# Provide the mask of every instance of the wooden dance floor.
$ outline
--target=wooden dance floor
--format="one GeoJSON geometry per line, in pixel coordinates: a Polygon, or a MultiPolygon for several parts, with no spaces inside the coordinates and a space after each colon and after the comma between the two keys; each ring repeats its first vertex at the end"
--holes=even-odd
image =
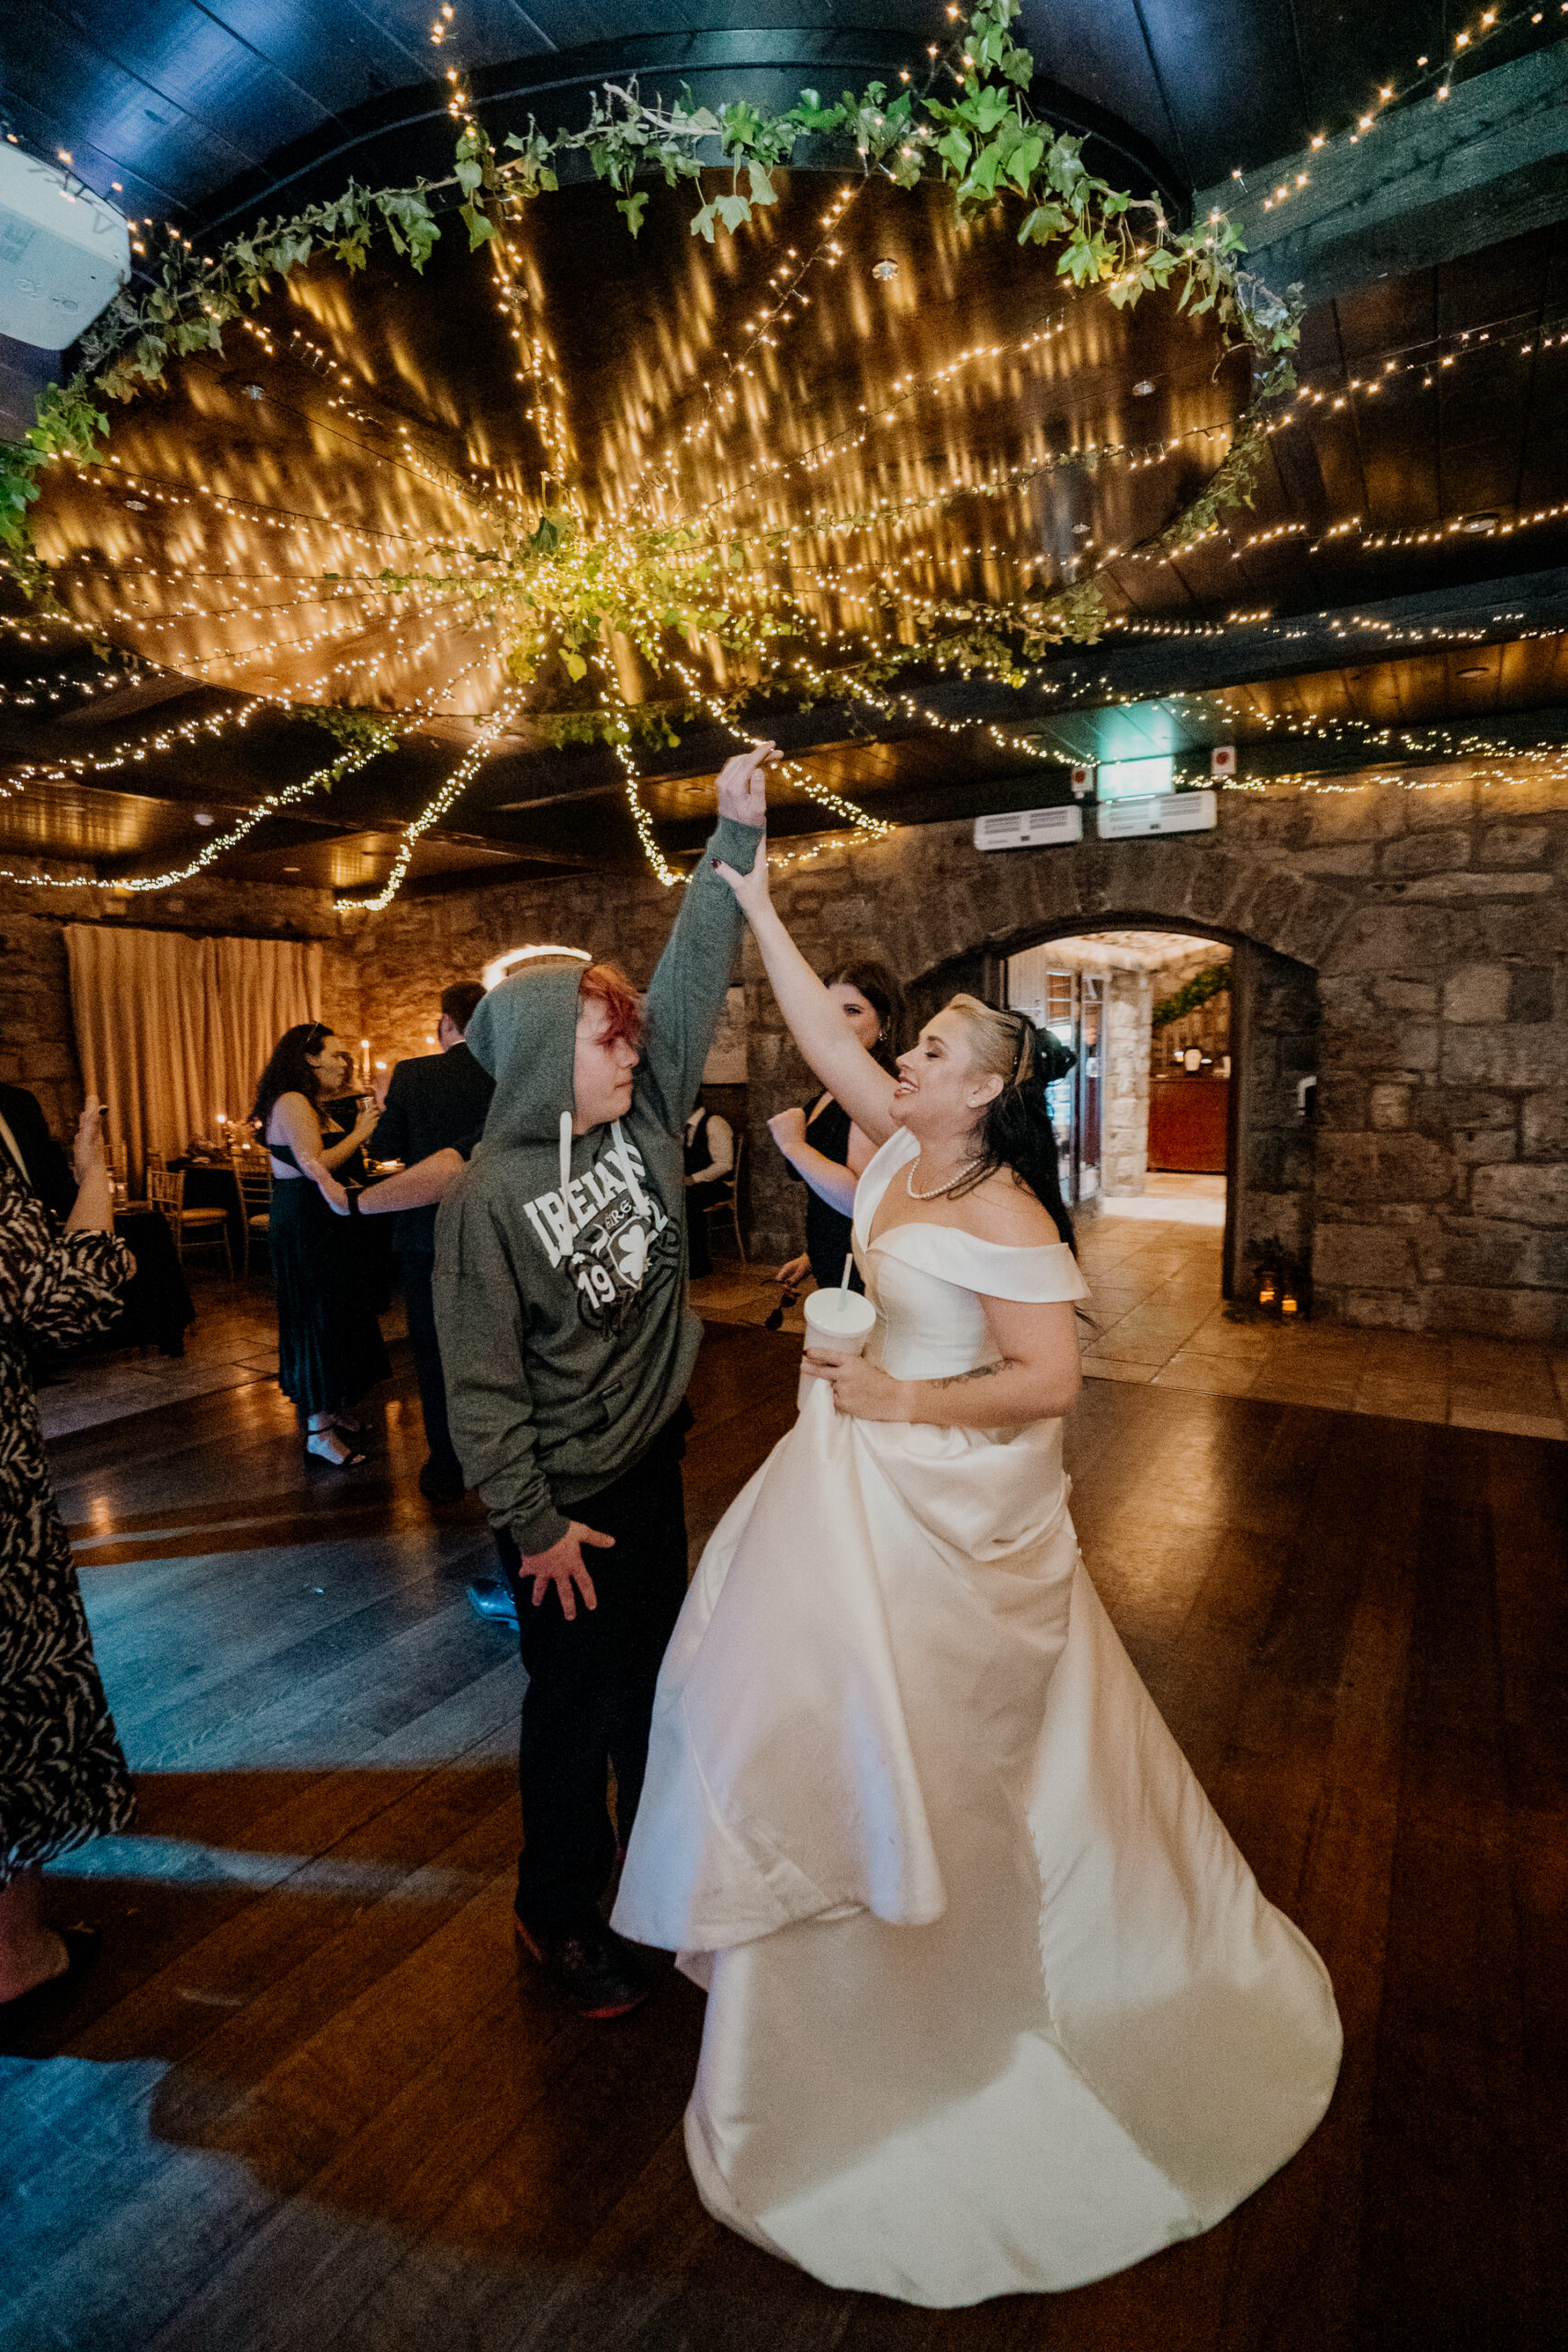
{"type": "MultiPolygon", "coordinates": [[[[23,2352],[1339,2352],[1444,2346],[1530,2352],[1560,2337],[1568,2267],[1568,1840],[1564,1835],[1568,1448],[1537,1440],[1145,1385],[1089,1383],[1070,1434],[1075,1512],[1092,1574],[1157,1701],[1263,1883],[1325,1953],[1347,2026],[1347,2064],[1329,2119],[1303,2154],[1223,2227],[1090,2289],[942,2314],[829,2291],[712,2225],[687,2178],[680,2121],[701,2034],[701,1996],[671,1971],[640,2013],[607,2028],[566,2016],[514,1965],[508,1924],[517,1825],[512,1754],[520,1676],[508,1635],[470,1614],[462,1588],[488,1557],[473,1506],[434,1522],[413,1486],[423,1446],[405,1375],[367,1468],[347,1477],[303,1465],[283,1400],[259,1384],[64,1439],[53,1452],[110,1695],[143,1795],[138,1834],[89,1851],[56,1885],[58,1909],[102,1920],[107,1951],[62,2032],[0,2063],[0,2345],[23,2352]]],[[[737,1326],[710,1329],[698,1376],[688,1482],[700,1539],[792,1411],[798,1341],[737,1326]]]]}

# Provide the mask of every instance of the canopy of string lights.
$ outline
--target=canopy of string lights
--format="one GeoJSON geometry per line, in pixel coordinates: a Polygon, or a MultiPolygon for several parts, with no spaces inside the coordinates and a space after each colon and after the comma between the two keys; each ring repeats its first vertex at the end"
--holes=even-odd
{"type": "MultiPolygon", "coordinates": [[[[986,0],[912,63],[826,103],[809,90],[776,110],[705,86],[702,104],[609,75],[592,92],[588,125],[550,138],[470,85],[460,11],[432,20],[455,164],[444,179],[342,193],[222,234],[134,220],[141,276],[74,356],[82,364],[10,453],[6,848],[80,849],[144,889],[360,823],[374,844],[330,869],[347,903],[385,903],[408,876],[513,851],[547,866],[639,853],[675,880],[704,778],[736,741],[768,732],[786,743],[781,825],[806,835],[919,811],[922,756],[961,742],[972,804],[1052,792],[1121,713],[1122,750],[1247,737],[1259,751],[1237,786],[1362,759],[1397,763],[1515,748],[1464,694],[1422,697],[1393,674],[1444,652],[1450,683],[1510,666],[1514,704],[1551,700],[1552,615],[1501,577],[1493,614],[1443,591],[1497,572],[1503,543],[1568,544],[1568,501],[1531,493],[1437,514],[1366,496],[1371,445],[1507,363],[1537,380],[1564,344],[1552,301],[1477,303],[1435,334],[1404,319],[1352,356],[1244,261],[1224,204],[1179,208],[1156,167],[1115,187],[1037,108],[1010,0],[986,0]],[[208,826],[192,845],[116,806],[200,756],[208,826]],[[1326,652],[1389,695],[1313,693],[1326,652]],[[1351,610],[1299,609],[1330,569],[1351,610]],[[1325,457],[1353,436],[1360,480],[1325,457]],[[327,763],[299,718],[339,739],[327,763]],[[1219,647],[1251,682],[1239,704],[1219,647]]],[[[1382,87],[1371,122],[1450,100],[1456,74],[1423,56],[1407,89],[1382,87]]],[[[1307,169],[1267,194],[1267,209],[1307,201],[1307,169]]],[[[1348,120],[1312,144],[1345,153],[1366,134],[1348,120]]]]}

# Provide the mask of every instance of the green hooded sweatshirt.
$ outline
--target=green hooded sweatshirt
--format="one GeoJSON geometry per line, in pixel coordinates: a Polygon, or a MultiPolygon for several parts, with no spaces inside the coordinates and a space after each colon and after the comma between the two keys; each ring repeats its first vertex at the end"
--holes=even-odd
{"type": "Polygon", "coordinates": [[[701,1340],[701,1325],[686,1307],[683,1132],[734,970],[744,918],[711,860],[750,872],[761,836],[759,830],[722,818],[691,881],[647,996],[645,1043],[625,1120],[570,1136],[580,963],[525,967],[492,989],[476,1010],[465,1041],[496,1087],[479,1146],[442,1204],[436,1221],[434,1298],[453,1438],[468,1479],[525,1555],[545,1552],[565,1534],[575,1507],[633,1465],[682,1401],[701,1340]]]}

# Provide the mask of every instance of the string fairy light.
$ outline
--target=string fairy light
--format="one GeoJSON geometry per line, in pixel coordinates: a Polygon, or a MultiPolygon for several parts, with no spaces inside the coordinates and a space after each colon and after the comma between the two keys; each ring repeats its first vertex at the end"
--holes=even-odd
{"type": "Polygon", "coordinates": [[[117,876],[109,886],[0,868],[0,879],[45,888],[70,889],[95,887],[108,887],[116,895],[159,892],[188,881],[211,865],[219,857],[237,846],[262,823],[320,791],[329,791],[340,781],[364,765],[386,746],[374,744],[353,748],[307,777],[268,795],[226,832],[213,836],[192,860],[183,866],[152,876],[117,876]]]}
{"type": "MultiPolygon", "coordinates": [[[[962,547],[897,545],[918,528],[920,515],[942,514],[963,500],[996,500],[1029,490],[1048,474],[1073,468],[1138,470],[1165,462],[1199,438],[1234,447],[1234,424],[1210,424],[1149,441],[1086,441],[1080,447],[1034,450],[1021,464],[975,464],[972,478],[925,494],[835,513],[829,505],[775,526],[750,519],[738,527],[735,509],[787,490],[791,479],[807,481],[864,446],[878,430],[907,416],[911,401],[959,396],[977,375],[1033,354],[1031,361],[1042,373],[1058,355],[1051,348],[1068,322],[1053,319],[1028,335],[998,344],[977,344],[917,380],[911,372],[869,391],[850,423],[823,435],[795,455],[760,461],[739,473],[688,516],[678,509],[678,470],[684,453],[704,446],[719,470],[727,470],[726,419],[736,414],[742,381],[754,434],[756,400],[770,413],[773,394],[762,361],[788,326],[798,323],[810,302],[804,288],[808,272],[839,267],[845,252],[834,234],[865,181],[841,188],[822,215],[820,236],[804,261],[793,246],[768,277],[766,294],[750,303],[741,331],[750,340],[724,355],[728,374],[716,384],[704,383],[705,414],[651,457],[622,494],[618,506],[605,509],[612,526],[639,505],[675,500],[681,523],[702,524],[708,536],[667,557],[670,572],[697,575],[726,542],[740,551],[743,576],[726,580],[717,596],[726,623],[735,620],[744,655],[762,684],[779,673],[767,640],[779,612],[788,609],[830,666],[852,645],[886,644],[874,617],[898,614],[894,628],[904,630],[924,620],[1003,634],[1029,625],[1024,605],[965,604],[920,592],[900,574],[922,566],[956,571],[960,560],[1012,565],[1016,575],[1046,571],[1052,558],[990,543],[987,524],[962,547]],[[865,562],[845,560],[851,551],[831,542],[863,539],[865,562]],[[823,618],[811,614],[801,598],[837,601],[823,618]],[[766,551],[756,570],[744,568],[748,553],[766,551]],[[828,542],[814,562],[807,542],[828,542]],[[852,619],[866,616],[865,625],[851,628],[852,619]]],[[[123,628],[166,639],[169,634],[241,620],[264,627],[267,642],[220,653],[195,654],[179,666],[197,675],[227,662],[240,669],[284,653],[295,659],[324,648],[325,659],[346,639],[380,633],[374,650],[351,652],[311,681],[312,691],[350,677],[384,673],[390,663],[420,661],[448,634],[487,626],[494,616],[478,611],[478,583],[426,576],[390,584],[367,572],[164,571],[128,564],[106,569],[122,582],[109,615],[123,628]],[[343,616],[327,609],[319,626],[286,635],[277,627],[278,616],[312,607],[352,606],[343,616]],[[185,590],[153,607],[140,600],[136,583],[163,583],[185,590]],[[222,579],[231,600],[220,608],[191,592],[222,579]]],[[[501,311],[518,355],[517,381],[534,386],[527,417],[536,426],[547,464],[540,484],[540,516],[565,510],[580,526],[558,570],[570,586],[574,564],[580,582],[591,565],[617,579],[633,620],[653,638],[669,614],[658,614],[644,593],[637,567],[604,524],[593,525],[575,481],[559,371],[543,331],[527,318],[530,297],[518,271],[524,256],[512,239],[524,203],[523,184],[506,177],[523,167],[498,163],[476,200],[494,232],[487,238],[501,311]]],[[[260,322],[242,322],[272,363],[294,367],[309,378],[310,404],[295,410],[366,457],[423,479],[496,526],[503,545],[479,552],[511,561],[513,525],[533,520],[500,486],[461,475],[411,447],[406,424],[393,450],[369,449],[344,427],[379,422],[357,401],[353,378],[333,355],[298,331],[281,349],[281,336],[260,322]]],[[[389,539],[445,552],[446,540],[410,532],[369,532],[329,515],[286,514],[203,485],[175,484],[98,461],[96,481],[139,511],[194,509],[306,538],[324,528],[338,534],[338,543],[381,552],[389,539]]],[[[977,727],[1001,750],[1035,760],[1053,757],[1035,739],[991,723],[947,718],[909,693],[887,694],[852,663],[822,671],[806,657],[797,664],[817,693],[844,693],[885,719],[905,718],[956,736],[977,727]]],[[[1483,330],[1471,346],[1469,330],[1457,346],[1415,345],[1378,378],[1353,379],[1345,391],[1303,386],[1291,415],[1269,421],[1268,431],[1298,422],[1325,403],[1386,401],[1395,379],[1458,364],[1489,340],[1483,330]]],[[[1475,517],[1392,536],[1366,533],[1359,514],[1312,536],[1302,523],[1281,524],[1228,546],[1232,560],[1278,540],[1297,539],[1309,555],[1356,544],[1363,548],[1434,545],[1478,527],[1475,517]]],[[[633,755],[634,722],[617,684],[604,697],[612,740],[645,854],[662,884],[683,879],[660,857],[633,755]]],[[[517,704],[508,692],[481,727],[480,738],[406,835],[384,896],[347,903],[381,907],[408,873],[413,842],[448,808],[517,704]]],[[[998,650],[938,640],[921,650],[939,670],[954,666],[1048,694],[1060,694],[1061,681],[1038,676],[1038,663],[998,650]]],[[[1111,561],[1169,563],[1211,541],[1235,542],[1235,530],[1218,522],[1190,537],[1180,548],[1100,548],[1086,524],[1085,545],[1063,560],[1063,577],[1091,559],[1102,579],[1111,561]]],[[[261,704],[288,697],[261,695],[239,716],[189,723],[130,747],[109,761],[30,767],[17,780],[60,779],[141,760],[194,732],[241,723],[261,704]]],[[[1151,635],[1224,635],[1232,625],[1291,635],[1287,623],[1273,627],[1270,614],[1235,608],[1224,621],[1165,622],[1106,615],[1105,628],[1151,635]]],[[[803,792],[845,820],[852,833],[874,833],[887,829],[786,761],[783,774],[803,792]]],[[[739,741],[754,740],[734,722],[735,703],[727,704],[694,682],[683,664],[659,659],[685,679],[693,700],[739,741]]],[[[448,111],[473,136],[476,154],[483,139],[473,119],[473,102],[456,67],[447,71],[448,111]]],[[[1489,520],[1503,534],[1559,521],[1568,505],[1489,520]]],[[[431,42],[440,47],[456,28],[453,7],[445,6],[431,24],[431,42]]],[[[1556,347],[1557,329],[1536,330],[1521,352],[1556,347]]],[[[1518,20],[1492,11],[1482,20],[1487,33],[1518,20]]],[[[505,655],[481,649],[460,675],[505,655]]],[[[615,623],[595,616],[603,644],[615,623]]],[[[93,467],[78,466],[78,479],[96,480],[93,467]]],[[[584,641],[559,629],[568,648],[584,641]]],[[[242,390],[255,398],[269,397],[255,385],[242,390]]],[[[570,608],[564,596],[557,608],[563,616],[570,608]]],[[[1399,641],[1425,642],[1424,633],[1399,641]]]]}
{"type": "MultiPolygon", "coordinates": [[[[1480,12],[1469,27],[1451,35],[1451,53],[1435,62],[1429,52],[1417,56],[1403,87],[1393,78],[1377,83],[1374,94],[1337,132],[1320,130],[1310,135],[1309,153],[1315,158],[1337,145],[1358,146],[1396,109],[1429,95],[1438,104],[1451,96],[1454,66],[1470,63],[1485,43],[1524,25],[1540,26],[1549,10],[1526,0],[1511,10],[1496,6],[1480,12]]],[[[1312,182],[1312,171],[1292,168],[1263,200],[1262,209],[1269,211],[1291,200],[1312,182]]],[[[1245,189],[1247,175],[1241,166],[1232,166],[1228,177],[1245,189]]],[[[1555,14],[1568,18],[1568,0],[1558,0],[1555,14]]]]}
{"type": "Polygon", "coordinates": [[[514,689],[505,693],[496,709],[481,723],[476,739],[447,779],[406,828],[386,882],[378,892],[364,898],[350,896],[336,900],[339,913],[376,913],[385,910],[396,896],[407,874],[419,839],[456,804],[522,705],[522,691],[514,689]]]}

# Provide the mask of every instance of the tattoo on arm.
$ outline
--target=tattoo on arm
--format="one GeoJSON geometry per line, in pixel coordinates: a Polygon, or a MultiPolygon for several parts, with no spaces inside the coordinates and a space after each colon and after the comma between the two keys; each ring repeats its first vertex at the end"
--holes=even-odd
{"type": "Polygon", "coordinates": [[[976,1366],[962,1374],[932,1379],[919,1385],[937,1389],[945,1389],[998,1374],[1007,1368],[1001,1362],[993,1362],[976,1366]]]}

